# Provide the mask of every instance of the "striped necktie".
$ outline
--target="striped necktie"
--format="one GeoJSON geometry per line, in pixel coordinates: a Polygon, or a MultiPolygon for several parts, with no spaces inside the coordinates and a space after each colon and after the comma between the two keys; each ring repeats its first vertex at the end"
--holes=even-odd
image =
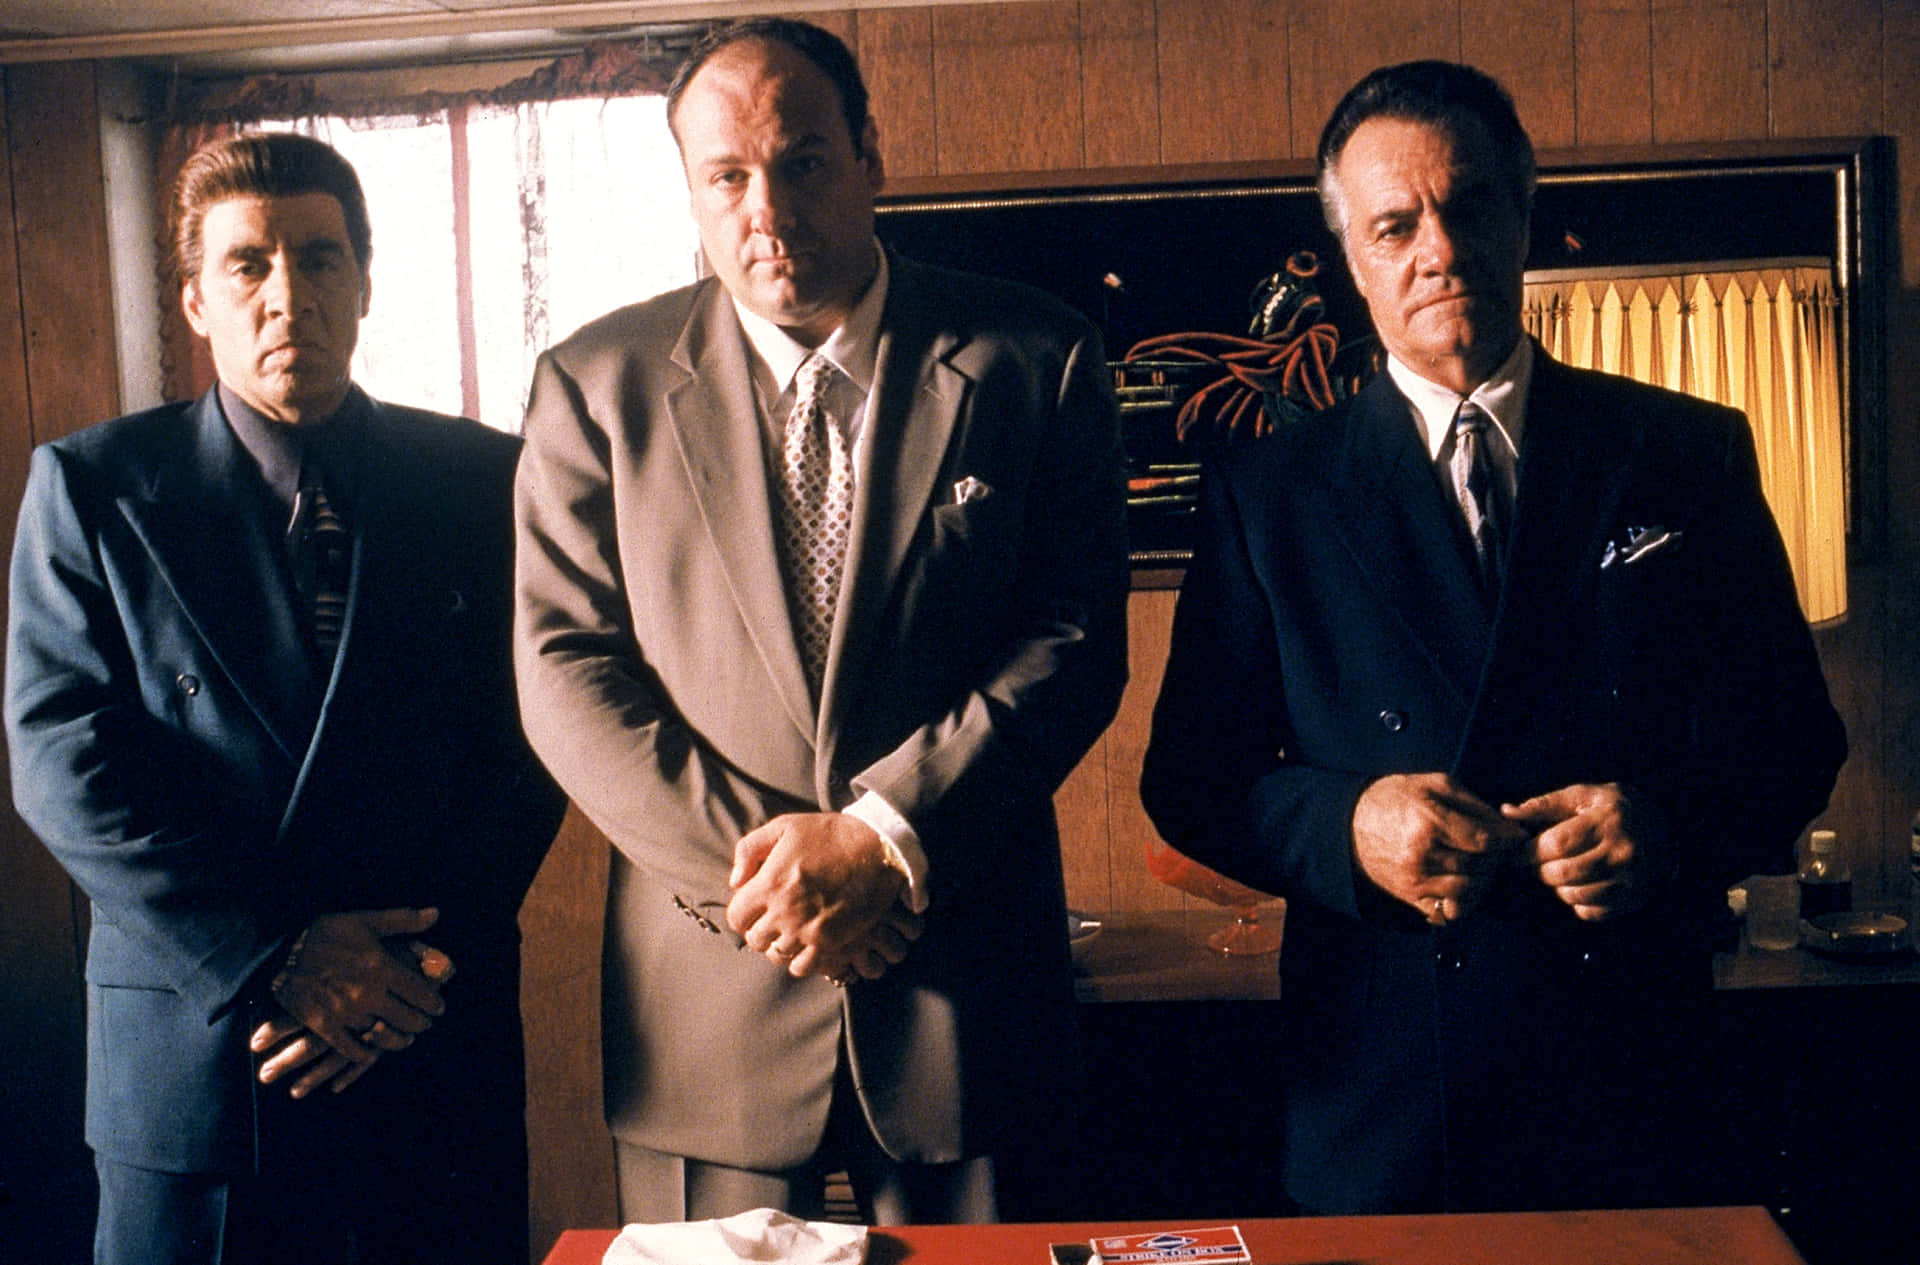
{"type": "Polygon", "coordinates": [[[310,631],[324,658],[330,660],[337,650],[343,626],[348,586],[351,578],[352,538],[319,483],[305,480],[297,492],[288,537],[297,588],[304,605],[310,631]]]}
{"type": "Polygon", "coordinates": [[[1455,446],[1450,465],[1453,486],[1475,549],[1483,591],[1491,598],[1498,595],[1505,564],[1509,523],[1500,475],[1490,456],[1489,416],[1469,400],[1461,404],[1454,422],[1455,446]]]}
{"type": "Polygon", "coordinates": [[[823,397],[837,370],[830,361],[814,353],[803,362],[795,378],[796,397],[784,425],[778,484],[782,524],[780,538],[783,575],[805,665],[817,697],[823,678],[850,532],[853,485],[851,459],[843,434],[824,408],[823,397]]]}

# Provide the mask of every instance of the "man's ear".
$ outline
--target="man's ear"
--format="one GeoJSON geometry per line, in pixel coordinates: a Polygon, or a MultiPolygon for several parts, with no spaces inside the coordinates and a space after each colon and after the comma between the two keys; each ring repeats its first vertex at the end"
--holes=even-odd
{"type": "Polygon", "coordinates": [[[371,290],[371,283],[370,270],[363,269],[360,275],[362,298],[360,310],[360,317],[363,321],[370,312],[371,290]]]}
{"type": "Polygon", "coordinates": [[[196,335],[207,337],[207,330],[199,287],[196,279],[190,279],[183,283],[181,293],[181,307],[190,327],[196,335]]]}

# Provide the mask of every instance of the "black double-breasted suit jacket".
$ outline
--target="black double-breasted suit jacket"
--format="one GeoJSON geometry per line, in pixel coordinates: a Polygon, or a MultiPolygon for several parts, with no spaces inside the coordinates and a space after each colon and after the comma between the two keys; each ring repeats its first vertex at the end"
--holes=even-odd
{"type": "Polygon", "coordinates": [[[557,826],[564,801],[529,753],[518,725],[510,667],[511,480],[519,443],[477,424],[377,403],[355,390],[341,419],[353,471],[341,510],[357,542],[338,658],[320,662],[294,609],[280,509],[219,408],[217,393],[95,426],[35,450],[20,516],[12,572],[4,706],[15,804],[90,899],[87,1138],[100,1154],[127,1165],[173,1172],[249,1172],[276,1144],[262,1108],[287,1093],[257,1085],[247,1034],[270,1011],[265,987],[296,934],[320,913],[434,905],[441,920],[424,938],[454,959],[446,1016],[411,1049],[385,1059],[346,1095],[317,1095],[309,1111],[365,1112],[383,1132],[443,1128],[449,1118],[521,1110],[517,909],[557,826]]]}
{"type": "Polygon", "coordinates": [[[1207,478],[1142,784],[1150,815],[1172,845],[1290,903],[1282,959],[1287,1184],[1298,1201],[1328,1212],[1629,1202],[1662,1197],[1680,1126],[1661,1096],[1698,1051],[1685,1048],[1710,985],[1706,934],[1725,886],[1749,872],[1789,870],[1796,834],[1824,805],[1846,748],[1758,479],[1751,433],[1739,413],[1612,377],[1558,366],[1536,347],[1507,568],[1497,607],[1480,593],[1459,514],[1436,475],[1409,404],[1385,375],[1342,406],[1227,455],[1207,478]],[[1571,784],[1619,782],[1663,813],[1678,840],[1679,864],[1649,910],[1604,924],[1581,923],[1530,870],[1516,864],[1483,910],[1439,932],[1361,878],[1353,858],[1351,816],[1364,788],[1384,774],[1447,771],[1488,803],[1514,802],[1571,784]],[[1623,548],[1639,531],[1665,544],[1637,553],[1623,548]]]}

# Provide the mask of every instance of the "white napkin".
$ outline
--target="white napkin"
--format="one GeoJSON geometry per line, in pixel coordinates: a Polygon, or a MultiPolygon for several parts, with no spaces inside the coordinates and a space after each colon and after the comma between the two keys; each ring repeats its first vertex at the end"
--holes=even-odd
{"type": "Polygon", "coordinates": [[[860,1265],[866,1258],[867,1231],[866,1227],[804,1220],[769,1208],[761,1208],[722,1219],[692,1222],[626,1225],[603,1257],[603,1265],[737,1265],[741,1262],[781,1262],[787,1265],[860,1265]]]}

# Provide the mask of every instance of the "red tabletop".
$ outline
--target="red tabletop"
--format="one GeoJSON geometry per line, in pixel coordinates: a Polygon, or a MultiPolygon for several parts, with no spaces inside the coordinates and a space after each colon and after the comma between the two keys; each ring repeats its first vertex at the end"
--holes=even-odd
{"type": "MultiPolygon", "coordinates": [[[[1645,1210],[1252,1220],[1238,1222],[1256,1265],[1324,1265],[1332,1261],[1366,1261],[1370,1265],[1739,1265],[1806,1265],[1764,1208],[1737,1207],[1645,1210]]],[[[1051,1242],[1088,1242],[1094,1235],[1212,1226],[1219,1221],[887,1227],[871,1231],[868,1265],[1046,1265],[1051,1242]]],[[[616,1230],[572,1230],[563,1233],[544,1265],[598,1265],[616,1230]]]]}

